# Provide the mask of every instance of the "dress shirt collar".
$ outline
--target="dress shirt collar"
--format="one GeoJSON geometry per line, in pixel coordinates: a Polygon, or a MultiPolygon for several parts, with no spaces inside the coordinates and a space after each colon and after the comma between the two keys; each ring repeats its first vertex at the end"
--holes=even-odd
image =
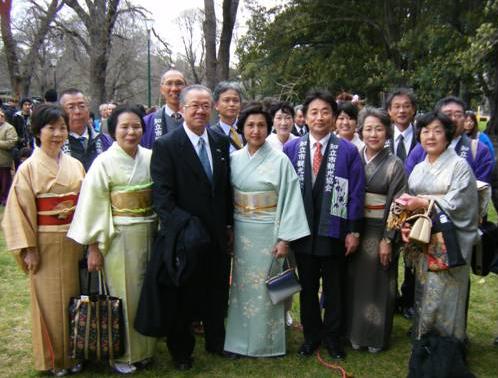
{"type": "Polygon", "coordinates": [[[236,119],[233,125],[231,125],[224,123],[220,118],[219,123],[219,124],[227,136],[230,132],[230,128],[233,127],[237,132],[237,126],[236,128],[237,122],[237,120],[236,119]]]}
{"type": "Polygon", "coordinates": [[[400,135],[403,135],[405,142],[411,142],[414,133],[413,130],[413,125],[411,124],[402,132],[400,131],[396,125],[394,125],[394,140],[397,142],[399,138],[400,135]]]}
{"type": "Polygon", "coordinates": [[[462,135],[460,135],[452,139],[451,143],[450,141],[450,145],[449,147],[453,148],[454,150],[461,139],[462,137],[462,135]]]}
{"type": "Polygon", "coordinates": [[[184,121],[183,126],[183,127],[188,137],[195,149],[197,151],[199,139],[201,138],[205,141],[207,146],[209,146],[209,140],[206,128],[204,128],[203,134],[199,136],[192,131],[188,128],[185,122],[184,121]]]}
{"type": "Polygon", "coordinates": [[[312,150],[315,146],[315,142],[320,142],[322,147],[322,151],[323,153],[324,149],[328,142],[330,137],[330,133],[329,132],[326,136],[319,140],[316,140],[311,133],[309,133],[310,147],[312,150]]]}
{"type": "Polygon", "coordinates": [[[176,112],[171,109],[166,103],[164,106],[165,113],[169,116],[172,117],[173,113],[178,113],[182,115],[183,118],[183,114],[180,111],[176,112]]]}
{"type": "Polygon", "coordinates": [[[74,137],[74,138],[79,139],[83,137],[88,140],[89,138],[88,127],[86,127],[85,126],[84,131],[81,135],[76,133],[72,131],[69,134],[74,137]]]}

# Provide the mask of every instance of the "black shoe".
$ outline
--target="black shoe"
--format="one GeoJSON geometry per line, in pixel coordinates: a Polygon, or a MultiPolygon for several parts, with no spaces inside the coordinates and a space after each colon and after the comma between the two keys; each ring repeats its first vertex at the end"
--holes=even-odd
{"type": "Polygon", "coordinates": [[[408,307],[403,309],[403,317],[404,317],[409,320],[410,320],[414,317],[415,313],[415,311],[413,307],[408,307]]]}
{"type": "Polygon", "coordinates": [[[312,355],[313,355],[316,350],[320,345],[320,342],[310,343],[304,342],[299,349],[298,354],[303,357],[308,357],[312,355]]]}
{"type": "Polygon", "coordinates": [[[179,371],[187,371],[191,369],[192,369],[193,364],[191,358],[189,359],[175,361],[174,366],[175,364],[175,369],[179,371]]]}
{"type": "Polygon", "coordinates": [[[344,349],[340,343],[332,343],[326,346],[326,348],[331,358],[336,359],[345,359],[346,355],[344,349]]]}

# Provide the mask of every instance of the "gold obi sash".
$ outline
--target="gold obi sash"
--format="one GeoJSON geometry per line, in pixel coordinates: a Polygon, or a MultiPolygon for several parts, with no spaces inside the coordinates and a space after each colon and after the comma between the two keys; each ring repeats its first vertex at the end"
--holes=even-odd
{"type": "Polygon", "coordinates": [[[61,194],[47,193],[39,195],[36,199],[37,215],[37,220],[38,226],[56,226],[69,225],[72,221],[78,198],[78,194],[73,192],[61,194]]]}
{"type": "Polygon", "coordinates": [[[130,191],[111,191],[111,199],[112,215],[115,217],[145,217],[153,215],[152,205],[151,188],[142,189],[130,191]]]}
{"type": "Polygon", "coordinates": [[[365,218],[383,219],[385,210],[387,196],[379,194],[366,192],[365,194],[364,215],[365,218]]]}
{"type": "Polygon", "coordinates": [[[234,189],[234,216],[238,218],[248,219],[256,221],[273,221],[275,218],[275,214],[277,206],[277,193],[273,191],[261,192],[242,192],[234,189]]]}

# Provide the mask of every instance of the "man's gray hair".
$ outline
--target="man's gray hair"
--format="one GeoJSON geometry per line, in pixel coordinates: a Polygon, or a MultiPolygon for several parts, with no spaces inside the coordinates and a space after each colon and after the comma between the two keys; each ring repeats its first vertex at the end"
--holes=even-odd
{"type": "Polygon", "coordinates": [[[181,106],[185,105],[185,99],[188,93],[195,90],[200,91],[204,91],[208,93],[211,99],[213,98],[212,91],[207,87],[203,85],[199,84],[193,84],[182,89],[180,93],[179,101],[181,106]]]}
{"type": "Polygon", "coordinates": [[[301,104],[297,105],[294,108],[295,113],[297,113],[299,111],[303,112],[303,105],[301,104]]]}
{"type": "Polygon", "coordinates": [[[229,90],[234,90],[238,95],[240,100],[242,101],[242,91],[241,87],[238,82],[230,81],[223,81],[218,83],[214,89],[213,94],[213,98],[214,102],[218,101],[220,97],[220,95],[229,90]]]}

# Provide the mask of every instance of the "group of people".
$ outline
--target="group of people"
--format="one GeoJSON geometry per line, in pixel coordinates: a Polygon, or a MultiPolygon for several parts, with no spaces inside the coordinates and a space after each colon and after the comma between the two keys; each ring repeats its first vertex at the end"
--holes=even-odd
{"type": "Polygon", "coordinates": [[[105,121],[109,135],[90,126],[88,101],[79,89],[69,89],[61,93],[60,105],[41,104],[34,109],[30,126],[37,145],[32,156],[19,166],[11,187],[2,222],[6,243],[30,278],[35,369],[60,376],[81,371],[83,365],[69,354],[68,300],[80,293],[79,260],[85,255],[89,272],[104,270],[110,294],[123,300],[126,351],[110,363],[117,373],[130,374],[152,362],[158,337],[165,339],[176,370],[192,369],[195,340],[191,324],[202,322],[206,353],[228,358],[285,356],[286,352],[286,315],[293,300],[272,304],[264,281],[289,266],[297,266],[300,282],[300,317],[304,340],[297,353],[304,357],[312,356],[321,344],[335,360],[346,358],[345,340],[356,350],[365,349],[375,354],[389,347],[394,313],[399,302],[408,315],[414,315],[412,335],[417,340],[429,332],[465,340],[470,260],[480,218],[476,179],[490,183],[495,156],[465,120],[465,104],[457,97],[446,97],[414,123],[416,103],[413,93],[402,88],[388,96],[386,110],[367,106],[360,111],[350,102],[339,103],[325,90],[310,91],[300,107],[276,100],[269,108],[255,101],[243,105],[241,89],[235,82],[220,82],[213,91],[201,85],[188,85],[181,71],[169,70],[162,77],[160,90],[166,105],[146,116],[137,105],[119,104],[105,121]],[[458,248],[467,264],[436,271],[429,270],[426,252],[406,257],[402,299],[397,298],[398,251],[409,241],[410,223],[396,229],[386,227],[392,203],[402,203],[406,210],[444,213],[455,229],[458,248]],[[210,126],[210,118],[215,108],[219,120],[210,126]]]}

